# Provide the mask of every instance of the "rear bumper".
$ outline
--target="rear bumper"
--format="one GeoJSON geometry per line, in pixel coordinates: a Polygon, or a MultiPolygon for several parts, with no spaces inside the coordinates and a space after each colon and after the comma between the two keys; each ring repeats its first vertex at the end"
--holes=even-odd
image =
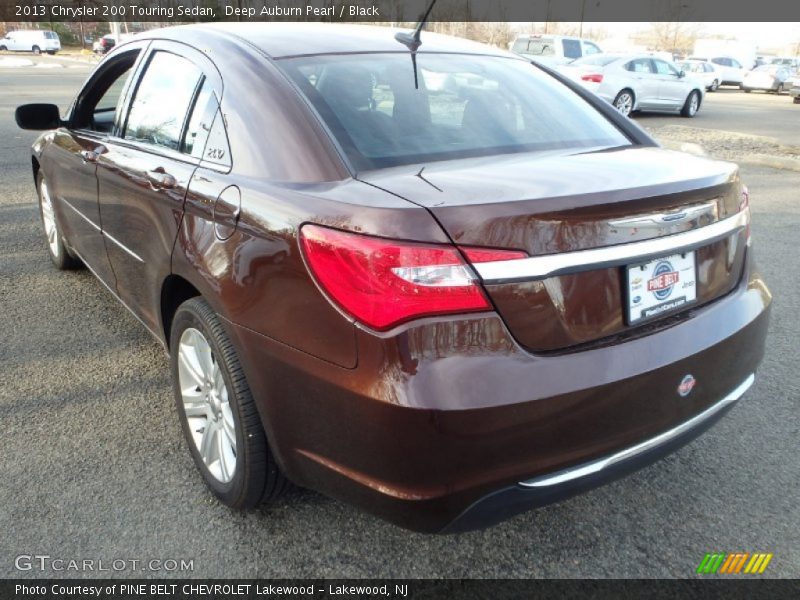
{"type": "Polygon", "coordinates": [[[528,508],[553,502],[643,466],[689,441],[718,419],[749,385],[764,353],[771,297],[763,281],[749,264],[739,285],[731,294],[692,312],[682,321],[630,340],[581,351],[549,356],[533,355],[518,346],[497,315],[419,321],[380,336],[358,332],[359,362],[355,369],[339,368],[233,324],[229,330],[235,339],[272,448],[285,473],[298,484],[354,504],[406,528],[427,532],[458,531],[491,524],[528,508]],[[676,388],[688,373],[698,382],[690,394],[681,398],[676,388]]]}
{"type": "Polygon", "coordinates": [[[701,413],[677,426],[652,438],[603,458],[524,481],[489,494],[476,502],[446,527],[441,533],[453,533],[467,531],[488,526],[530,509],[557,502],[620,478],[653,463],[670,454],[691,441],[715,424],[752,385],[755,378],[752,373],[731,392],[701,413]]]}

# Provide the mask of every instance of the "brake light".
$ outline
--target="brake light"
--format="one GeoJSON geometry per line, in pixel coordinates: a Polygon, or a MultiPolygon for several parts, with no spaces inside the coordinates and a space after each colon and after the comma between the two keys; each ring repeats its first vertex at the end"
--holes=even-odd
{"type": "Polygon", "coordinates": [[[590,74],[585,74],[581,76],[581,80],[591,82],[597,83],[601,83],[603,79],[603,75],[600,73],[588,73],[590,74]]]}
{"type": "Polygon", "coordinates": [[[300,229],[300,244],[309,269],[321,287],[334,303],[360,322],[376,330],[386,330],[401,323],[424,316],[464,313],[491,310],[491,305],[487,299],[473,271],[454,246],[408,242],[351,233],[315,225],[307,224],[300,229]]]}

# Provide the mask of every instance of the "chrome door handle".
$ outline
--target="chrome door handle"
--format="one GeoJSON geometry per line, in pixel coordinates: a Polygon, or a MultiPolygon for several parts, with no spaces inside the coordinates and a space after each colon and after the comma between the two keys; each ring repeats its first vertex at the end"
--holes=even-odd
{"type": "Polygon", "coordinates": [[[177,184],[176,178],[170,174],[165,172],[162,167],[157,169],[148,171],[146,176],[152,185],[157,188],[169,189],[174,188],[177,184]]]}
{"type": "Polygon", "coordinates": [[[83,150],[79,153],[84,163],[91,162],[96,163],[102,153],[106,153],[107,149],[104,145],[99,145],[93,150],[83,150]]]}

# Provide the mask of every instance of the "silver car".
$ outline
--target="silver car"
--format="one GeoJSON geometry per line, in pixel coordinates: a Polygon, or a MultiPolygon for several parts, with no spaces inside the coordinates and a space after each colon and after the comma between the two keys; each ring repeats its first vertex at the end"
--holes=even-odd
{"type": "Polygon", "coordinates": [[[792,86],[789,82],[791,75],[789,69],[777,64],[769,64],[760,66],[746,74],[740,88],[749,93],[753,90],[760,90],[780,94],[787,88],[792,86]]]}
{"type": "Polygon", "coordinates": [[[694,117],[701,105],[704,97],[704,82],[688,76],[671,62],[648,55],[604,55],[581,58],[560,68],[561,73],[583,85],[614,105],[624,115],[637,111],[669,112],[678,113],[685,117],[694,117]]]}

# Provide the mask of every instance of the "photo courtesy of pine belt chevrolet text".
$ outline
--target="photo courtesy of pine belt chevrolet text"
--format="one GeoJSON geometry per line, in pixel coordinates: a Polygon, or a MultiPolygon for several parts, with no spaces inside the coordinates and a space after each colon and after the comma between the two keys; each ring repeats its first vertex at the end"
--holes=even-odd
{"type": "Polygon", "coordinates": [[[46,248],[56,269],[88,268],[169,352],[177,411],[188,448],[205,483],[221,502],[238,509],[254,508],[296,485],[351,503],[403,527],[424,532],[457,532],[489,526],[518,513],[574,495],[647,465],[691,440],[720,419],[752,385],[764,351],[772,295],[754,263],[748,191],[735,164],[664,149],[622,112],[569,77],[504,50],[451,37],[371,26],[282,23],[232,23],[180,26],[143,33],[116,45],[96,67],[64,115],[46,97],[15,112],[20,128],[43,131],[32,148],[31,173],[38,195],[46,248]]]}

